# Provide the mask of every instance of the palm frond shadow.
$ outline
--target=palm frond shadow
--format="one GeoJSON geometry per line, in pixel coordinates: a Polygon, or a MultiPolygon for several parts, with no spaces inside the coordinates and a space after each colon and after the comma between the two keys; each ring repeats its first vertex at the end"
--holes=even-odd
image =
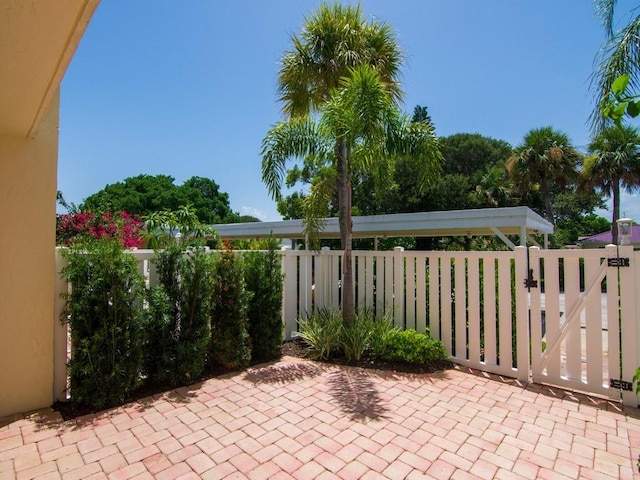
{"type": "Polygon", "coordinates": [[[307,363],[289,363],[287,364],[276,364],[263,367],[250,369],[244,374],[244,379],[254,384],[282,384],[314,378],[322,374],[327,368],[323,366],[307,363]]]}
{"type": "Polygon", "coordinates": [[[356,421],[377,420],[386,418],[386,414],[389,410],[380,396],[379,392],[371,378],[371,374],[364,369],[342,368],[332,371],[329,375],[328,381],[330,388],[329,393],[338,403],[343,411],[350,415],[351,420],[356,421]]]}

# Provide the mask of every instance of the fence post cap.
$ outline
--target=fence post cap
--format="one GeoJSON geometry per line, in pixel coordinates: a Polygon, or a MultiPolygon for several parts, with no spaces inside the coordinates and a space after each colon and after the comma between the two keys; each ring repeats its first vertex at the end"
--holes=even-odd
{"type": "Polygon", "coordinates": [[[398,252],[402,252],[404,251],[404,247],[400,246],[396,246],[395,248],[394,246],[394,251],[398,252]]]}

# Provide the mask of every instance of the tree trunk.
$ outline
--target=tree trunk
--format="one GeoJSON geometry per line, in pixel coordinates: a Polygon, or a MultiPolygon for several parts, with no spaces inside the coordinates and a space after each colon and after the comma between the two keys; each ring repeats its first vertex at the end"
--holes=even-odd
{"type": "Polygon", "coordinates": [[[549,191],[549,187],[547,178],[543,176],[541,179],[540,185],[542,192],[544,202],[545,206],[545,215],[547,220],[551,223],[555,225],[551,201],[551,196],[549,191]]]}
{"type": "Polygon", "coordinates": [[[343,140],[338,140],[337,145],[338,201],[338,211],[340,231],[341,247],[344,251],[342,269],[342,307],[343,321],[345,325],[349,325],[353,322],[354,312],[353,283],[352,260],[352,230],[351,207],[351,181],[349,159],[350,153],[343,140]]]}
{"type": "Polygon", "coordinates": [[[612,243],[618,245],[618,238],[619,234],[618,229],[618,225],[617,221],[620,217],[620,181],[616,178],[612,189],[613,205],[612,232],[612,243]]]}

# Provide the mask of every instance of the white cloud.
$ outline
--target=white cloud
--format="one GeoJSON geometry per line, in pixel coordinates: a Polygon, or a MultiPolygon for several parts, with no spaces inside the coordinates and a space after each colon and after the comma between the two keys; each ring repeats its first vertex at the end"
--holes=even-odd
{"type": "Polygon", "coordinates": [[[267,221],[267,215],[262,211],[253,207],[250,207],[245,206],[241,207],[241,214],[244,215],[249,215],[257,218],[263,221],[267,221]]]}

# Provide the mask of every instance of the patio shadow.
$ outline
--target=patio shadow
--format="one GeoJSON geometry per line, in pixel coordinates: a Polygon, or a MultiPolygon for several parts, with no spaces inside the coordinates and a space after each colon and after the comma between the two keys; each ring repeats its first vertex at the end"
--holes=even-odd
{"type": "Polygon", "coordinates": [[[371,378],[373,375],[365,369],[342,367],[330,373],[328,381],[330,388],[330,395],[337,401],[344,412],[350,415],[351,420],[360,422],[368,420],[384,419],[386,414],[389,410],[385,405],[379,393],[375,383],[371,378]]]}
{"type": "Polygon", "coordinates": [[[324,367],[309,363],[288,363],[286,364],[273,364],[263,367],[250,369],[244,374],[244,379],[253,383],[254,385],[259,384],[283,384],[296,381],[300,381],[316,377],[328,369],[324,367]]]}

